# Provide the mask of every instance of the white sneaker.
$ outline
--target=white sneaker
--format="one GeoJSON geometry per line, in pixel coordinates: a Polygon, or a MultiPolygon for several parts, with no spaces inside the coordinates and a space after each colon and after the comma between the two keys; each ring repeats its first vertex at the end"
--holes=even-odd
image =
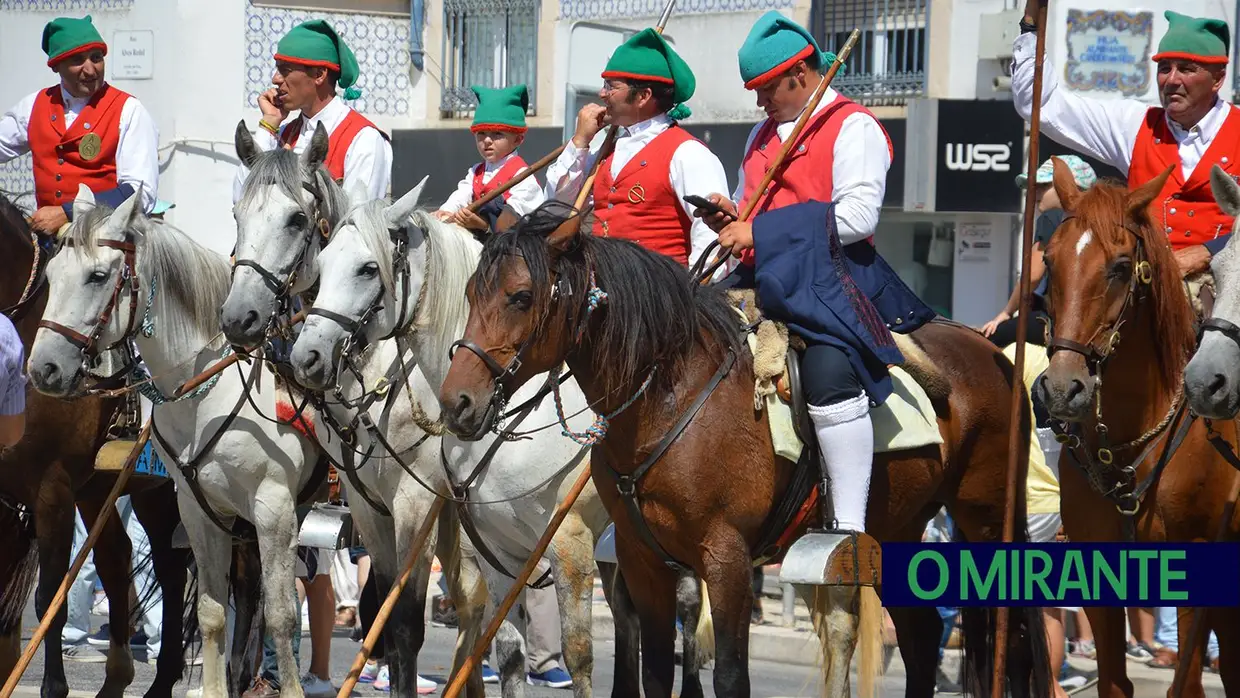
{"type": "Polygon", "coordinates": [[[418,675],[417,678],[417,694],[422,695],[433,693],[438,688],[438,684],[435,682],[418,675]]]}
{"type": "Polygon", "coordinates": [[[86,663],[103,663],[107,661],[106,655],[94,647],[84,642],[80,643],[62,645],[62,655],[65,660],[86,663]]]}
{"type": "Polygon", "coordinates": [[[334,698],[336,694],[336,690],[330,681],[319,677],[307,671],[307,673],[301,677],[301,684],[304,694],[309,698],[334,698]]]}
{"type": "Polygon", "coordinates": [[[359,675],[358,683],[373,683],[380,673],[380,664],[375,660],[368,660],[359,675]]]}

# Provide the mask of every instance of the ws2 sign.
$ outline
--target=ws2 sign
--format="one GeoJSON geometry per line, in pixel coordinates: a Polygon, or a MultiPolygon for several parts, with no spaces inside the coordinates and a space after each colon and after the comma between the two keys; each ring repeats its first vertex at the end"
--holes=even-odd
{"type": "Polygon", "coordinates": [[[946,143],[945,148],[945,161],[947,169],[953,171],[996,172],[1010,172],[1011,144],[978,144],[946,143]]]}

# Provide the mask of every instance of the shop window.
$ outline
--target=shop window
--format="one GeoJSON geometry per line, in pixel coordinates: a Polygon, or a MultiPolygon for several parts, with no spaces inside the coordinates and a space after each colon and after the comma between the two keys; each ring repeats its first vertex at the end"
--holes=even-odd
{"type": "Polygon", "coordinates": [[[475,109],[476,103],[470,85],[501,86],[522,83],[527,85],[530,95],[531,114],[536,101],[537,65],[537,41],[540,5],[539,0],[444,0],[444,54],[441,65],[442,91],[440,111],[448,115],[463,116],[475,109]]]}
{"type": "Polygon", "coordinates": [[[841,1],[813,0],[811,12],[811,29],[827,51],[842,47],[854,27],[861,30],[861,36],[848,62],[847,70],[837,76],[833,86],[847,96],[868,103],[901,103],[909,98],[924,95],[926,86],[926,65],[928,56],[927,27],[929,0],[845,0],[841,1]]]}

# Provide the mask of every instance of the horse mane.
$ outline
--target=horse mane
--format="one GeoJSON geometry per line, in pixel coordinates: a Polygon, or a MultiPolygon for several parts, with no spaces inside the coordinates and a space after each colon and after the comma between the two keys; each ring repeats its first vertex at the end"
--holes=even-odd
{"type": "Polygon", "coordinates": [[[478,293],[485,295],[496,291],[505,262],[514,256],[523,258],[534,286],[533,312],[548,322],[552,303],[553,271],[575,300],[561,311],[563,324],[572,332],[590,310],[588,293],[592,283],[608,295],[596,310],[599,317],[588,330],[595,353],[594,372],[606,393],[621,390],[658,367],[648,391],[670,392],[697,348],[741,350],[741,321],[720,290],[694,285],[685,269],[668,257],[647,250],[631,242],[579,233],[573,248],[554,257],[547,236],[575,212],[562,202],[550,201],[524,217],[508,232],[490,237],[483,248],[473,283],[478,293]]]}
{"type": "Polygon", "coordinates": [[[278,147],[258,154],[243,185],[241,195],[236,207],[237,211],[248,211],[265,204],[267,187],[275,186],[291,200],[301,203],[303,211],[309,219],[313,219],[311,205],[304,200],[302,183],[308,176],[324,198],[325,208],[324,215],[331,222],[339,221],[348,210],[349,203],[346,194],[331,176],[324,166],[320,165],[310,172],[306,172],[299,155],[288,149],[278,147]]]}
{"type": "Polygon", "coordinates": [[[26,223],[25,214],[15,203],[9,192],[0,189],[0,234],[9,231],[17,234],[23,244],[27,246],[31,245],[29,225],[26,223]]]}
{"type": "Polygon", "coordinates": [[[1134,215],[1127,212],[1128,187],[1125,183],[1102,181],[1085,191],[1075,206],[1073,213],[1087,222],[1094,236],[1102,245],[1108,257],[1113,257],[1130,242],[1129,236],[1134,235],[1141,241],[1146,259],[1151,266],[1152,276],[1150,299],[1153,305],[1150,311],[1158,330],[1158,338],[1153,344],[1165,385],[1174,386],[1180,381],[1183,369],[1196,347],[1196,335],[1194,331],[1194,312],[1185,292],[1180,271],[1168,238],[1154,223],[1144,208],[1134,215]]]}
{"type": "MultiPolygon", "coordinates": [[[[214,337],[219,333],[218,309],[227,295],[231,283],[229,262],[222,256],[200,245],[175,227],[162,221],[139,215],[134,218],[132,225],[136,246],[136,271],[145,282],[143,292],[148,294],[150,280],[155,278],[156,288],[152,312],[162,318],[177,318],[185,321],[164,322],[155,330],[170,342],[177,342],[182,346],[199,335],[214,337]]],[[[78,251],[92,257],[98,254],[99,233],[104,229],[113,210],[105,205],[97,205],[74,221],[68,232],[69,238],[78,251]]]]}

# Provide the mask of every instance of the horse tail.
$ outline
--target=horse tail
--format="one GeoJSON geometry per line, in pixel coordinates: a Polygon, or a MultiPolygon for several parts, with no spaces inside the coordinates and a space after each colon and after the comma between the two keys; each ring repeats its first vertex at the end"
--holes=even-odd
{"type": "Polygon", "coordinates": [[[23,612],[38,575],[38,547],[30,518],[24,509],[12,504],[6,499],[0,499],[0,530],[4,543],[3,554],[0,558],[0,637],[20,629],[23,612]]]}
{"type": "Polygon", "coordinates": [[[708,589],[706,582],[699,579],[700,597],[699,614],[695,634],[695,639],[697,647],[697,666],[702,667],[715,659],[715,636],[708,589]]]}
{"type": "Polygon", "coordinates": [[[883,606],[874,587],[864,586],[859,589],[858,672],[860,698],[872,698],[877,695],[878,680],[883,670],[883,606]]]}

